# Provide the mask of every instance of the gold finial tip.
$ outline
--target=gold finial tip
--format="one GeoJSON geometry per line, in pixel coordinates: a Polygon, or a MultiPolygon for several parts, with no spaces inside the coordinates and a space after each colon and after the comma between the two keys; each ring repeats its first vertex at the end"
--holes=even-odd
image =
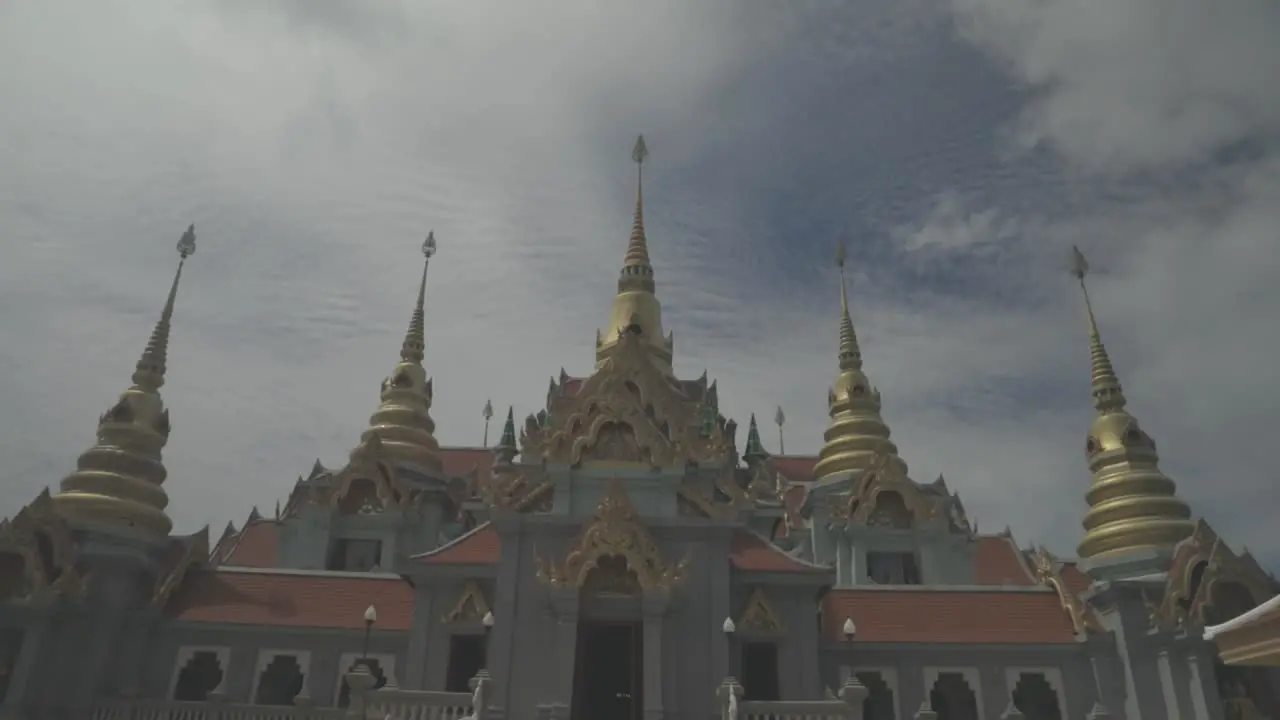
{"type": "Polygon", "coordinates": [[[1089,270],[1089,266],[1083,254],[1076,245],[1072,247],[1071,268],[1071,273],[1079,279],[1083,279],[1089,270]]]}
{"type": "Polygon", "coordinates": [[[429,259],[436,253],[437,247],[436,241],[434,237],[434,232],[432,229],[424,241],[421,249],[424,256],[429,259]]]}
{"type": "Polygon", "coordinates": [[[643,134],[638,136],[638,137],[632,153],[632,160],[638,164],[642,164],[648,156],[649,153],[647,147],[643,134]]]}
{"type": "Polygon", "coordinates": [[[196,249],[196,237],[194,229],[194,224],[191,224],[181,237],[177,245],[177,249],[183,259],[193,254],[196,249]]]}
{"type": "Polygon", "coordinates": [[[836,254],[836,264],[838,268],[843,268],[847,258],[846,253],[845,243],[841,241],[837,243],[836,254]]]}

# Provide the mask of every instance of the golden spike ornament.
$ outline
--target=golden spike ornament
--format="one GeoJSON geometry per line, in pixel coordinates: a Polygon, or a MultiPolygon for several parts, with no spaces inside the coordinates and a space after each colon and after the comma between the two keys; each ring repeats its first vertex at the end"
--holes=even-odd
{"type": "Polygon", "coordinates": [[[862,355],[851,317],[845,273],[846,249],[842,242],[836,248],[836,262],[840,277],[841,313],[839,327],[838,362],[839,372],[828,398],[830,421],[814,472],[817,479],[868,468],[874,460],[886,455],[901,475],[907,475],[907,464],[899,457],[897,447],[890,439],[890,430],[881,415],[880,392],[874,388],[863,371],[862,355]]]}
{"type": "Polygon", "coordinates": [[[361,443],[352,453],[348,467],[340,476],[340,481],[349,481],[355,475],[370,475],[376,463],[390,469],[393,481],[395,468],[406,467],[429,476],[437,476],[443,471],[438,442],[434,436],[435,424],[430,414],[433,397],[432,381],[428,378],[423,363],[425,352],[425,293],[430,262],[437,252],[436,239],[431,231],[421,246],[424,263],[416,301],[402,345],[399,362],[381,385],[380,405],[370,418],[369,426],[361,436],[361,443]]]}
{"type": "Polygon", "coordinates": [[[185,262],[196,251],[196,233],[191,224],[176,243],[180,259],[160,317],[136,365],[131,385],[111,408],[99,418],[96,443],[79,457],[76,470],[62,480],[59,493],[53,497],[55,508],[74,526],[140,538],[155,542],[166,538],[173,525],[165,512],[169,499],[161,486],[168,475],[160,456],[170,434],[170,419],[159,392],[165,381],[168,345],[178,289],[185,262]]]}
{"type": "Polygon", "coordinates": [[[641,346],[655,365],[670,376],[673,338],[663,332],[660,304],[655,294],[654,272],[650,259],[644,221],[643,166],[650,153],[642,134],[633,148],[632,159],[637,164],[637,190],[632,229],[617,282],[617,293],[614,298],[608,328],[597,336],[597,368],[616,350],[620,339],[628,334],[638,335],[642,340],[641,346]]]}
{"type": "Polygon", "coordinates": [[[1163,556],[1193,532],[1189,506],[1176,496],[1176,484],[1160,470],[1156,444],[1126,409],[1127,402],[1110,358],[1102,341],[1085,279],[1090,267],[1078,248],[1072,247],[1072,273],[1078,280],[1085,303],[1090,341],[1091,373],[1091,393],[1097,414],[1091,425],[1086,442],[1086,453],[1092,480],[1085,499],[1090,508],[1083,521],[1085,535],[1078,547],[1079,557],[1087,559],[1154,551],[1163,556]]]}

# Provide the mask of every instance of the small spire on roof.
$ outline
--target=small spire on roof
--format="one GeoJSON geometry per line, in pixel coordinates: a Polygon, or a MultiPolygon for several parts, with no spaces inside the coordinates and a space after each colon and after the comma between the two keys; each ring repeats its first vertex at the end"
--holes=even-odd
{"type": "Polygon", "coordinates": [[[759,434],[756,419],[753,412],[750,417],[748,433],[744,450],[743,458],[749,465],[753,465],[770,457],[763,447],[759,434]]]}

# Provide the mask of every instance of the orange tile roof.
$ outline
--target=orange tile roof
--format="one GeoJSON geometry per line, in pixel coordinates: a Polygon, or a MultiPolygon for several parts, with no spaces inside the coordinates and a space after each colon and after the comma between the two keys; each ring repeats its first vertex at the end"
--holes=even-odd
{"type": "Polygon", "coordinates": [[[1080,595],[1091,587],[1092,581],[1090,577],[1080,569],[1074,561],[1062,563],[1059,572],[1060,576],[1068,591],[1077,596],[1080,595]]]}
{"type": "Polygon", "coordinates": [[[855,641],[889,643],[1022,644],[1059,644],[1076,642],[1073,628],[1055,593],[1051,591],[993,590],[989,591],[929,589],[848,589],[830,591],[824,600],[825,633],[831,639],[843,641],[842,626],[845,618],[852,618],[857,629],[855,641]]]}
{"type": "Polygon", "coordinates": [[[487,521],[439,548],[414,556],[412,560],[429,564],[476,565],[484,565],[496,563],[500,556],[500,539],[496,532],[487,521]]]}
{"type": "Polygon", "coordinates": [[[811,564],[788,555],[763,536],[751,530],[739,530],[735,534],[730,546],[730,559],[734,566],[740,570],[756,572],[799,572],[822,573],[830,572],[829,568],[811,564]]]}
{"type": "Polygon", "coordinates": [[[249,523],[235,535],[220,543],[215,554],[214,560],[216,565],[255,568],[276,568],[277,534],[279,523],[272,519],[258,519],[249,523]]]}
{"type": "Polygon", "coordinates": [[[466,476],[477,469],[483,478],[487,478],[491,472],[494,459],[492,448],[459,447],[453,448],[447,448],[441,447],[440,455],[445,473],[452,476],[466,476]]]}
{"type": "Polygon", "coordinates": [[[981,536],[977,538],[978,547],[975,555],[974,584],[999,586],[1003,585],[1026,586],[1033,586],[1037,584],[1025,562],[1025,558],[1011,536],[997,535],[995,536],[981,536]]]}
{"type": "Polygon", "coordinates": [[[374,605],[378,613],[377,629],[408,630],[414,609],[412,587],[402,578],[383,575],[368,575],[224,568],[192,570],[167,606],[166,613],[171,619],[194,622],[299,627],[353,629],[363,628],[363,615],[368,605],[374,605]]]}
{"type": "Polygon", "coordinates": [[[813,480],[813,471],[818,460],[818,456],[798,456],[777,455],[769,457],[769,462],[774,471],[780,473],[789,480],[799,482],[805,482],[813,480]]]}

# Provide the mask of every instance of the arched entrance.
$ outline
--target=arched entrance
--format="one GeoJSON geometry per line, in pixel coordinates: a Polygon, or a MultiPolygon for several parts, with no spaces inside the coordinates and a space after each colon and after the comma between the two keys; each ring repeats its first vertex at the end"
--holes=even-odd
{"type": "Polygon", "coordinates": [[[643,716],[643,635],[640,610],[642,589],[637,576],[623,557],[616,555],[601,556],[582,584],[575,659],[573,699],[571,707],[571,720],[596,720],[603,718],[622,720],[640,720],[643,716]]]}

